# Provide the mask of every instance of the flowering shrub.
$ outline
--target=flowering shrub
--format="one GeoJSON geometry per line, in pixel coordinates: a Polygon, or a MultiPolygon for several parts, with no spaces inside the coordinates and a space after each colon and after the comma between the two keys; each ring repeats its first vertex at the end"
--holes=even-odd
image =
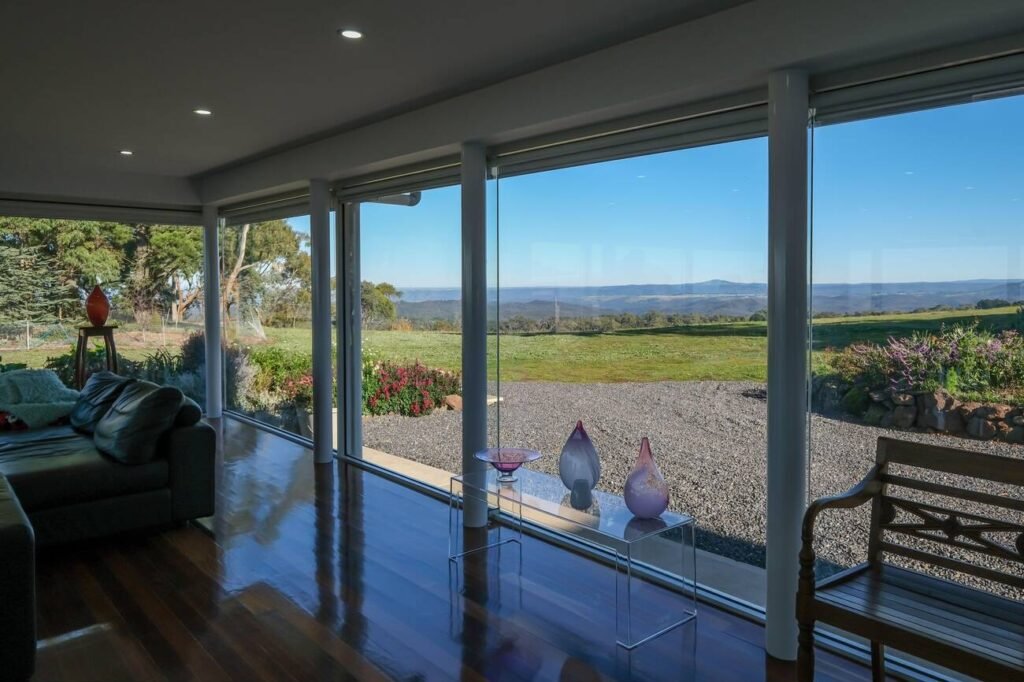
{"type": "Polygon", "coordinates": [[[308,373],[297,376],[289,377],[283,381],[282,392],[285,399],[294,404],[296,407],[307,408],[312,404],[313,398],[313,379],[311,373],[308,373]]]}
{"type": "Polygon", "coordinates": [[[312,358],[311,353],[296,352],[273,346],[243,347],[249,361],[258,369],[253,388],[258,391],[265,391],[272,394],[279,394],[283,392],[285,383],[289,380],[295,379],[311,372],[312,364],[312,358]]]}
{"type": "Polygon", "coordinates": [[[885,345],[853,344],[830,359],[831,368],[844,381],[873,388],[890,388],[901,391],[925,391],[944,388],[954,395],[966,399],[1024,401],[1024,337],[1015,330],[993,333],[978,329],[976,325],[966,326],[955,325],[936,334],[915,334],[908,338],[889,338],[885,345]]]}
{"type": "Polygon", "coordinates": [[[460,378],[457,373],[428,368],[417,362],[410,365],[402,365],[384,361],[378,362],[368,361],[363,363],[363,412],[370,415],[397,414],[408,416],[419,416],[427,414],[443,402],[444,396],[461,393],[460,378]]]}

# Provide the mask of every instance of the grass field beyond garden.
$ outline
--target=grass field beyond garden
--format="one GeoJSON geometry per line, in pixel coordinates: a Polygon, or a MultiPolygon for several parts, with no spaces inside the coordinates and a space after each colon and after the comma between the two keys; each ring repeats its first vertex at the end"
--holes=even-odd
{"type": "MultiPolygon", "coordinates": [[[[767,381],[767,328],[764,322],[734,322],[599,333],[514,335],[490,336],[488,369],[491,380],[497,376],[499,346],[501,379],[511,381],[561,381],[578,383],[599,382],[712,380],[733,381],[767,381]]],[[[988,328],[1004,329],[1016,322],[1016,307],[971,311],[952,311],[822,319],[814,321],[814,363],[818,367],[829,350],[860,342],[883,343],[889,336],[907,336],[916,331],[938,331],[954,324],[969,324],[975,321],[988,328]]],[[[380,358],[399,361],[419,361],[433,368],[460,370],[460,336],[455,333],[416,331],[368,331],[363,332],[364,351],[380,358]]],[[[276,329],[267,331],[273,342],[288,348],[310,350],[309,330],[276,329]]]]}
{"type": "MultiPolygon", "coordinates": [[[[580,383],[597,382],[714,380],[731,381],[765,381],[767,369],[767,330],[765,322],[733,322],[596,333],[489,336],[489,376],[497,377],[500,346],[500,378],[510,381],[559,381],[580,383]]],[[[999,329],[1010,327],[1016,320],[1016,307],[969,311],[951,311],[821,319],[814,322],[814,365],[821,363],[829,349],[838,349],[856,342],[883,342],[890,336],[904,336],[916,331],[936,331],[954,324],[968,324],[977,320],[984,327],[999,329]]],[[[461,345],[459,333],[367,330],[363,332],[364,352],[382,359],[421,362],[432,368],[460,370],[461,345]]],[[[311,352],[311,330],[300,328],[266,328],[268,343],[289,351],[311,352]]],[[[42,367],[47,358],[67,351],[60,347],[0,350],[4,363],[25,363],[32,367],[42,367]]],[[[154,343],[143,345],[135,332],[131,338],[118,341],[122,356],[135,360],[160,347],[157,333],[148,336],[154,343]]]]}

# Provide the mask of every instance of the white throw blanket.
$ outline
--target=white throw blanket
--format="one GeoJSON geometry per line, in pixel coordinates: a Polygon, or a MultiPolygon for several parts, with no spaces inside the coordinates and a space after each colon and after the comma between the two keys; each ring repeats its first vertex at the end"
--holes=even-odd
{"type": "Polygon", "coordinates": [[[32,428],[48,425],[70,414],[79,396],[79,392],[65,387],[53,371],[46,369],[25,369],[0,373],[0,412],[5,412],[32,428]]]}

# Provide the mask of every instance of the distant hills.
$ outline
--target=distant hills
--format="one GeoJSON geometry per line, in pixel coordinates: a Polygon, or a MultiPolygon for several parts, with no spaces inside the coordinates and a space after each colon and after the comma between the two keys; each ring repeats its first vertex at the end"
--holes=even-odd
{"type": "MultiPolygon", "coordinates": [[[[654,284],[589,287],[508,287],[500,290],[500,309],[502,319],[521,316],[536,320],[554,316],[557,307],[559,316],[565,318],[624,313],[642,314],[651,311],[663,313],[746,316],[767,307],[767,285],[763,283],[740,283],[723,280],[708,281],[676,285],[654,284]]],[[[813,309],[815,313],[904,312],[941,306],[957,307],[974,304],[984,299],[1024,300],[1024,280],[983,279],[940,282],[818,284],[813,287],[813,309]]],[[[460,290],[453,288],[411,288],[403,290],[403,297],[398,303],[398,315],[412,320],[455,319],[460,315],[460,290]]],[[[492,316],[499,301],[497,290],[490,289],[488,296],[492,316]]]]}

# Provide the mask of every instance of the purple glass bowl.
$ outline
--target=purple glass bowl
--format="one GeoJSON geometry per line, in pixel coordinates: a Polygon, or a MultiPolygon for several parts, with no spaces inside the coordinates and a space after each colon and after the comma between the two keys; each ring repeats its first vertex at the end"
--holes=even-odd
{"type": "Polygon", "coordinates": [[[476,458],[490,464],[499,472],[498,481],[502,483],[510,483],[516,480],[514,472],[524,464],[536,460],[541,457],[542,453],[532,449],[509,447],[486,448],[474,454],[476,458]]]}

